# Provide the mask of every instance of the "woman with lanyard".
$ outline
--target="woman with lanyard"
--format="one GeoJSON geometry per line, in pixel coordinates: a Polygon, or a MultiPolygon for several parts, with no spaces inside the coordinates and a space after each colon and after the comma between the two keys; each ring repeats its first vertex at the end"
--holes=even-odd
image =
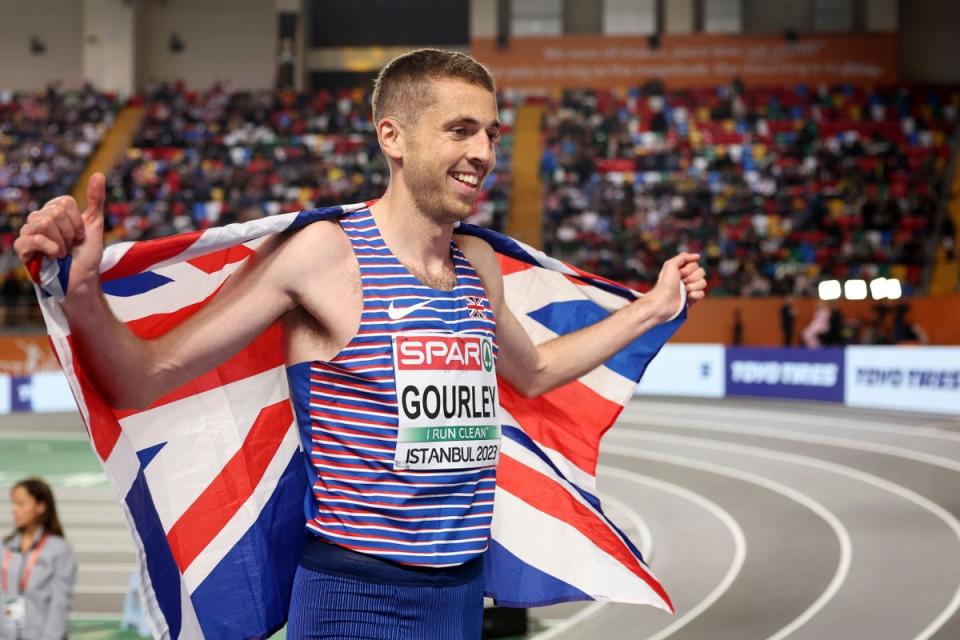
{"type": "Polygon", "coordinates": [[[3,540],[2,561],[0,568],[0,595],[2,599],[0,622],[0,640],[61,640],[67,636],[67,624],[76,576],[76,564],[72,550],[64,539],[51,488],[43,481],[36,478],[29,478],[16,483],[11,492],[11,498],[15,531],[3,540]]]}

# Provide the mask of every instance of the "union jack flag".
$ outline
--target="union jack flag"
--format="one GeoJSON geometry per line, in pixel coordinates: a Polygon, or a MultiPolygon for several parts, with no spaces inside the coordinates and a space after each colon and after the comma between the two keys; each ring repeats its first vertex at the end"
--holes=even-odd
{"type": "MultiPolygon", "coordinates": [[[[288,396],[279,324],[272,326],[226,363],[167,394],[140,412],[111,409],[92,383],[72,346],[70,330],[60,305],[69,274],[69,258],[32,269],[49,337],[70,384],[94,448],[122,504],[137,549],[147,616],[157,638],[265,638],[285,624],[291,585],[304,533],[303,502],[307,493],[303,458],[288,396]]],[[[504,424],[491,543],[485,563],[487,593],[501,605],[534,606],[572,600],[595,599],[648,604],[673,612],[669,598],[628,538],[604,515],[594,489],[599,442],[627,402],[645,368],[682,321],[682,316],[649,332],[594,371],[539,398],[525,399],[500,379],[504,424]]],[[[147,339],[162,335],[204,306],[265,237],[365,207],[361,204],[287,214],[139,243],[123,243],[107,247],[101,265],[101,283],[111,309],[136,334],[147,339]]],[[[635,292],[566,265],[505,236],[463,224],[458,232],[479,236],[492,245],[501,258],[507,302],[536,343],[588,326],[635,298],[635,292]]]]}
{"type": "Polygon", "coordinates": [[[470,313],[470,317],[482,318],[486,316],[486,310],[483,304],[483,300],[478,297],[467,297],[467,308],[470,313]]]}

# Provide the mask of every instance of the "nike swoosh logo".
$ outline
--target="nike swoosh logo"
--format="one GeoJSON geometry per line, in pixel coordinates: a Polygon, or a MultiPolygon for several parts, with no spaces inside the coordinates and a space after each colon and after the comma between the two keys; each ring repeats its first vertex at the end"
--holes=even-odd
{"type": "Polygon", "coordinates": [[[407,307],[400,308],[396,308],[393,301],[391,301],[388,307],[387,312],[388,317],[392,320],[398,320],[404,318],[420,308],[423,308],[430,304],[434,300],[428,299],[407,307]]]}

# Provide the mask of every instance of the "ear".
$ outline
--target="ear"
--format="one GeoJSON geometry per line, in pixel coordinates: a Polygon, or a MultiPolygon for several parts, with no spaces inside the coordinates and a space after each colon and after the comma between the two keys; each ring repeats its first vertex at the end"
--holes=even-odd
{"type": "Polygon", "coordinates": [[[402,129],[399,123],[395,118],[389,117],[385,117],[378,122],[376,128],[378,137],[382,151],[388,158],[399,163],[401,162],[404,154],[404,149],[405,137],[402,129]]]}

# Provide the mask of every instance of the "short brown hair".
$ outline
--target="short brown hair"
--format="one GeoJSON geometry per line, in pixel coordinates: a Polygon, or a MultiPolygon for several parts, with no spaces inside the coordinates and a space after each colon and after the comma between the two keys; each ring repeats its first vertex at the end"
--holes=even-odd
{"type": "Polygon", "coordinates": [[[373,120],[375,124],[388,115],[396,116],[402,119],[412,111],[418,111],[432,104],[433,96],[424,84],[425,80],[448,78],[459,79],[484,88],[495,94],[496,88],[492,74],[481,64],[464,53],[428,48],[413,51],[393,59],[382,69],[374,83],[372,99],[373,120]]]}

